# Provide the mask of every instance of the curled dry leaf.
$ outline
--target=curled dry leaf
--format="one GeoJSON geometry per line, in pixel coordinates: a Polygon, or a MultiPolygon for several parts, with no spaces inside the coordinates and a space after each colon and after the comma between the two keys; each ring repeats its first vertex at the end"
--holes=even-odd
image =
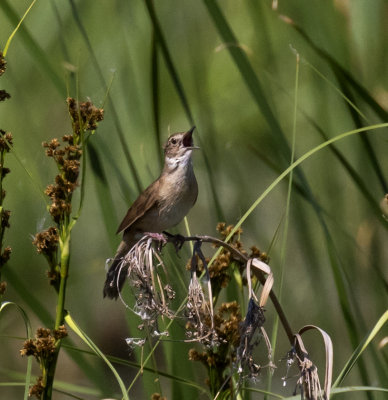
{"type": "Polygon", "coordinates": [[[307,325],[300,329],[298,333],[294,335],[295,341],[294,349],[299,349],[299,351],[294,350],[289,353],[290,357],[295,357],[298,361],[300,372],[300,376],[297,383],[300,387],[302,392],[302,396],[308,400],[314,400],[321,399],[326,400],[330,398],[331,385],[332,381],[333,359],[333,349],[332,342],[329,335],[325,331],[318,327],[313,325],[307,325]],[[302,334],[310,330],[317,330],[321,335],[324,341],[325,347],[326,364],[325,367],[325,380],[323,393],[321,389],[317,368],[309,357],[308,352],[304,345],[302,338],[302,334]]]}

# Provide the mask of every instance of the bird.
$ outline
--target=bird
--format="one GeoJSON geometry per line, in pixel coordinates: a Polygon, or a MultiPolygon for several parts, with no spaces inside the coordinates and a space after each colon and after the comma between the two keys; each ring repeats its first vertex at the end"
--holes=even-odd
{"type": "Polygon", "coordinates": [[[186,216],[197,200],[198,192],[198,186],[192,163],[192,151],[200,148],[194,145],[192,136],[196,126],[185,132],[179,132],[171,135],[164,146],[164,166],[160,176],[141,193],[128,210],[118,229],[116,234],[123,233],[122,240],[119,245],[112,263],[107,273],[102,296],[113,299],[117,299],[124,284],[128,269],[122,261],[125,256],[138,241],[142,238],[145,233],[161,233],[177,225],[186,216]]]}

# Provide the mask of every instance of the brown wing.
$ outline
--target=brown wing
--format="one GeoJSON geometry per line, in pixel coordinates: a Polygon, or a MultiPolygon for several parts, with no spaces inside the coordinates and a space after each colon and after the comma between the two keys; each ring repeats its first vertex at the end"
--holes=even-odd
{"type": "Polygon", "coordinates": [[[129,209],[118,229],[117,234],[127,229],[136,221],[141,217],[150,209],[155,205],[157,201],[157,197],[159,182],[159,180],[155,180],[144,192],[142,192],[129,209]]]}

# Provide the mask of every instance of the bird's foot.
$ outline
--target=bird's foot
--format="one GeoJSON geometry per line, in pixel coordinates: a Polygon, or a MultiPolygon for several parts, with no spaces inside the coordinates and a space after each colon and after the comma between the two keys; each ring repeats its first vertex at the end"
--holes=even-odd
{"type": "Polygon", "coordinates": [[[163,233],[148,232],[144,232],[144,235],[146,235],[150,237],[155,240],[160,241],[164,243],[167,243],[167,240],[163,233]]]}
{"type": "Polygon", "coordinates": [[[158,252],[160,252],[162,248],[168,241],[163,233],[147,232],[145,232],[144,235],[146,235],[150,237],[154,240],[158,242],[157,248],[158,252]]]}
{"type": "Polygon", "coordinates": [[[163,234],[167,236],[167,241],[173,243],[174,246],[177,253],[182,247],[186,239],[183,235],[177,234],[171,234],[165,231],[163,231],[163,234]]]}

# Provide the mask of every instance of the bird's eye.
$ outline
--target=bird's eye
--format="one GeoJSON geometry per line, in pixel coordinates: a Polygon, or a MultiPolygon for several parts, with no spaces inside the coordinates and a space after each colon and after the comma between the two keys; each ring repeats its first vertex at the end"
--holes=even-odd
{"type": "Polygon", "coordinates": [[[174,146],[177,142],[177,139],[173,138],[172,137],[171,142],[174,146]]]}

